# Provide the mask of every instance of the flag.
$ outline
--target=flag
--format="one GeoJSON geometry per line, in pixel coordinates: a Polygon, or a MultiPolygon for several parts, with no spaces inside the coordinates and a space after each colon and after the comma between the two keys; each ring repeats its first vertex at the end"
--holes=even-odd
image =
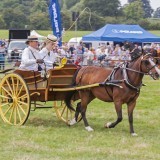
{"type": "Polygon", "coordinates": [[[61,19],[60,9],[59,5],[58,0],[50,0],[49,12],[52,25],[53,34],[58,38],[58,45],[61,46],[62,44],[62,34],[61,19]]]}

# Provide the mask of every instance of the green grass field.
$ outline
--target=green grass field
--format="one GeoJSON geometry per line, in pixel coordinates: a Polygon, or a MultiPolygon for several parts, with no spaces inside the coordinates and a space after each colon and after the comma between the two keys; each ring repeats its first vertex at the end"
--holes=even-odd
{"type": "MultiPolygon", "coordinates": [[[[64,34],[62,39],[64,39],[62,40],[66,42],[69,41],[70,38],[75,37],[80,37],[87,34],[91,33],[91,31],[76,31],[78,32],[72,31],[66,31],[65,34],[64,34]]],[[[0,30],[0,39],[8,39],[9,35],[9,34],[8,30],[0,30]]],[[[51,34],[54,32],[50,31],[46,31],[38,30],[37,32],[42,35],[45,36],[49,35],[47,34],[51,34]]]]}
{"type": "MultiPolygon", "coordinates": [[[[160,147],[159,143],[160,137],[160,124],[159,126],[160,118],[160,98],[159,100],[160,92],[160,81],[155,81],[148,77],[144,77],[144,83],[148,86],[141,88],[141,93],[134,111],[134,120],[135,132],[139,135],[136,137],[132,137],[129,133],[129,127],[127,115],[127,109],[125,105],[123,107],[123,121],[113,129],[107,129],[103,127],[106,122],[114,121],[116,119],[116,115],[113,103],[105,103],[96,99],[88,106],[87,115],[90,125],[94,128],[94,132],[87,132],[84,128],[83,121],[71,127],[66,126],[64,123],[57,118],[53,109],[38,109],[35,111],[31,111],[29,118],[24,126],[15,127],[5,124],[0,118],[0,157],[4,160],[160,160],[160,147]]],[[[51,101],[49,105],[53,105],[51,101]]]]}

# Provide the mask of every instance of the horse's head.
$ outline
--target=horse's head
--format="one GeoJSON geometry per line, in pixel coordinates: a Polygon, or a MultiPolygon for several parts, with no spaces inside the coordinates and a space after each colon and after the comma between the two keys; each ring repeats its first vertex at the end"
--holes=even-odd
{"type": "Polygon", "coordinates": [[[148,75],[150,75],[154,80],[159,79],[160,75],[160,71],[157,66],[156,61],[156,59],[155,58],[150,55],[152,54],[147,54],[141,57],[141,71],[148,75]]]}

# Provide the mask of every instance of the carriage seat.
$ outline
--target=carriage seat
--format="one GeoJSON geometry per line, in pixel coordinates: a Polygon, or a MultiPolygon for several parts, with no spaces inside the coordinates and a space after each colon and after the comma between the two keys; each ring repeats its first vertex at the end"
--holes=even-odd
{"type": "Polygon", "coordinates": [[[47,86],[47,80],[44,80],[41,76],[41,72],[36,71],[22,70],[18,69],[13,72],[16,73],[20,75],[25,81],[29,88],[29,90],[36,89],[45,89],[47,86]]]}

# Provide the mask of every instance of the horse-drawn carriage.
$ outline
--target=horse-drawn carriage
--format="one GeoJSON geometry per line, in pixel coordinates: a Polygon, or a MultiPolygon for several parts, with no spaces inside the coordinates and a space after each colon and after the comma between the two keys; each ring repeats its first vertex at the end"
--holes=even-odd
{"type": "MultiPolygon", "coordinates": [[[[39,102],[44,102],[53,101],[53,107],[55,110],[57,117],[63,121],[68,124],[70,120],[74,118],[74,112],[66,107],[64,100],[68,92],[75,90],[78,90],[90,87],[94,87],[99,85],[98,83],[96,84],[77,87],[72,87],[72,80],[75,73],[79,67],[73,64],[63,64],[60,66],[55,68],[48,71],[44,73],[36,71],[29,71],[21,70],[17,69],[12,72],[8,73],[8,72],[5,75],[1,80],[0,85],[0,114],[4,122],[13,125],[23,125],[27,120],[31,110],[35,110],[37,108],[46,108],[50,107],[43,104],[39,105],[38,101],[39,102]]],[[[74,101],[79,100],[79,95],[75,94],[72,101],[75,106],[74,101]]],[[[9,69],[5,71],[10,71],[9,69]]]]}
{"type": "MultiPolygon", "coordinates": [[[[78,67],[72,64],[69,64],[64,67],[50,70],[44,75],[40,72],[30,71],[26,71],[17,69],[10,73],[8,73],[1,79],[0,86],[0,113],[3,120],[7,123],[13,125],[21,125],[25,123],[28,118],[31,108],[34,110],[38,107],[37,103],[38,101],[42,102],[53,101],[53,106],[55,109],[57,116],[62,120],[67,123],[73,116],[73,111],[69,111],[63,102],[68,90],[69,91],[77,88],[71,88],[72,78],[78,67]]],[[[78,99],[78,97],[74,97],[74,100],[78,99]]]]}

